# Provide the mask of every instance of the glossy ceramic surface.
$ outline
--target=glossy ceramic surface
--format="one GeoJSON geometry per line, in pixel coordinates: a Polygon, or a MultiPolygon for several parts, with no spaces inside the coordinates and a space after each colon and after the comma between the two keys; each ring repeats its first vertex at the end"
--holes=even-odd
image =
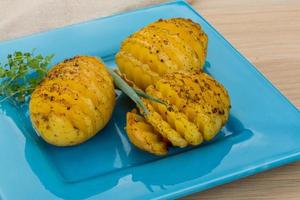
{"type": "Polygon", "coordinates": [[[101,56],[109,67],[114,67],[114,54],[118,51],[121,41],[135,31],[149,23],[161,18],[181,17],[190,18],[202,25],[209,38],[208,55],[205,70],[226,86],[233,102],[229,121],[214,141],[196,148],[172,149],[170,154],[165,157],[153,156],[137,149],[130,144],[124,131],[125,119],[125,113],[134,105],[123,94],[118,97],[117,106],[111,121],[102,132],[84,144],[75,147],[61,148],[49,145],[42,141],[34,132],[29,121],[27,104],[18,109],[6,103],[1,105],[0,114],[0,199],[54,199],[58,198],[69,199],[81,199],[85,198],[96,199],[128,199],[173,198],[199,191],[300,159],[300,112],[268,82],[265,78],[195,11],[186,2],[179,1],[88,22],[34,35],[28,37],[0,43],[1,61],[3,61],[6,55],[17,50],[30,50],[34,48],[44,54],[55,53],[55,62],[80,54],[101,56]]]}

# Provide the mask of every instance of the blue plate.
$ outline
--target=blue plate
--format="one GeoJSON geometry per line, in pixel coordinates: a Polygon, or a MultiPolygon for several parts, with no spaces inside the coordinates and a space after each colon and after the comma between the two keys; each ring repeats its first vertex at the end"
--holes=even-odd
{"type": "Polygon", "coordinates": [[[71,26],[10,41],[0,43],[1,61],[5,60],[6,55],[16,50],[29,51],[34,48],[43,54],[55,53],[55,63],[78,54],[84,54],[101,56],[109,67],[115,67],[114,55],[118,51],[121,41],[138,29],[160,18],[182,17],[191,19],[202,25],[209,38],[208,56],[205,70],[226,86],[232,99],[232,108],[229,121],[213,142],[195,148],[171,149],[171,153],[165,157],[157,157],[141,151],[131,145],[124,131],[125,119],[125,113],[134,105],[123,94],[118,97],[117,107],[110,122],[103,131],[87,142],[75,147],[61,148],[49,145],[42,141],[34,132],[29,122],[27,105],[17,109],[6,103],[1,104],[0,119],[0,199],[54,199],[58,198],[71,199],[81,199],[85,198],[96,199],[124,199],[175,198],[222,184],[300,159],[300,112],[212,27],[183,0],[161,5],[71,26]]]}

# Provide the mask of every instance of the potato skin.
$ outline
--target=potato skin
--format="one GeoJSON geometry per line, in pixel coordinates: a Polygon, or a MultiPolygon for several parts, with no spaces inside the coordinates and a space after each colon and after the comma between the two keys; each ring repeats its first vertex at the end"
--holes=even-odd
{"type": "Polygon", "coordinates": [[[189,19],[179,18],[171,18],[173,19],[159,20],[146,26],[129,37],[122,43],[121,48],[116,57],[116,62],[121,72],[125,74],[127,78],[135,83],[141,89],[145,90],[148,85],[153,84],[162,76],[166,73],[173,72],[179,70],[200,70],[204,65],[206,56],[208,39],[206,35],[198,24],[189,19]]]}
{"type": "Polygon", "coordinates": [[[110,118],[115,104],[115,95],[113,81],[109,73],[105,68],[104,64],[100,62],[97,58],[89,56],[78,56],[66,60],[53,67],[48,73],[46,77],[42,82],[35,90],[32,94],[29,105],[30,113],[30,117],[33,125],[44,140],[51,144],[59,146],[69,146],[79,144],[89,139],[102,129],[106,125],[110,118]]]}
{"type": "Polygon", "coordinates": [[[152,128],[150,124],[148,124],[142,116],[138,115],[135,109],[132,111],[127,113],[126,116],[127,123],[125,128],[129,139],[133,144],[142,150],[150,152],[156,155],[163,155],[167,154],[167,142],[163,140],[163,138],[152,128]]]}
{"type": "MultiPolygon", "coordinates": [[[[230,98],[225,88],[214,79],[207,74],[201,71],[185,71],[183,70],[166,74],[153,85],[149,85],[146,89],[146,93],[152,96],[163,100],[165,104],[158,103],[144,98],[142,99],[150,114],[144,114],[144,119],[139,119],[145,124],[137,132],[141,133],[147,131],[148,135],[155,133],[161,135],[164,139],[174,146],[180,147],[184,147],[188,145],[198,145],[205,141],[213,139],[227,121],[229,116],[230,107],[230,98]],[[147,129],[142,129],[147,126],[147,129]]],[[[132,141],[136,146],[148,152],[153,153],[149,148],[142,148],[150,144],[139,139],[139,143],[132,141]]],[[[128,118],[126,128],[129,138],[132,134],[127,130],[134,129],[128,118]]],[[[157,145],[159,141],[151,140],[151,146],[157,145]]],[[[139,112],[144,112],[141,108],[139,112]]]]}
{"type": "MultiPolygon", "coordinates": [[[[190,72],[186,71],[178,71],[176,72],[167,74],[154,85],[154,88],[162,94],[162,99],[167,101],[175,107],[176,109],[187,117],[189,121],[196,125],[203,136],[204,140],[209,141],[219,132],[223,125],[227,122],[231,105],[229,96],[224,86],[207,74],[201,71],[190,72]]],[[[155,95],[155,93],[150,93],[155,95]]],[[[146,90],[147,93],[148,88],[146,90]]]]}

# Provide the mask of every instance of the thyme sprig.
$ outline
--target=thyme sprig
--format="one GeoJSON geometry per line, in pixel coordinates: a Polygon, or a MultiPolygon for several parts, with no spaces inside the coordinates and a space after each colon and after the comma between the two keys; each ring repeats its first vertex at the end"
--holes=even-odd
{"type": "Polygon", "coordinates": [[[51,61],[54,56],[53,54],[48,55],[44,57],[40,54],[34,55],[35,48],[31,52],[27,52],[15,51],[14,53],[7,56],[7,63],[3,64],[0,63],[0,103],[7,100],[12,101],[15,105],[25,102],[26,98],[36,87],[43,79],[47,73],[47,68],[51,61]]]}

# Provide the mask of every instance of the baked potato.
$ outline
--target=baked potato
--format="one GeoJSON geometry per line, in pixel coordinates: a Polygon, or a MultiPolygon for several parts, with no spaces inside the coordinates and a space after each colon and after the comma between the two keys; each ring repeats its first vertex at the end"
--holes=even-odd
{"type": "Polygon", "coordinates": [[[208,38],[201,28],[199,24],[195,23],[191,19],[173,18],[172,19],[160,20],[150,24],[130,36],[123,42],[119,51],[116,56],[116,62],[119,69],[127,78],[135,83],[142,90],[146,89],[148,85],[153,84],[162,76],[166,73],[173,72],[179,70],[198,70],[202,68],[205,62],[208,38]]]}
{"type": "Polygon", "coordinates": [[[136,110],[135,109],[132,111],[127,113],[126,116],[127,123],[125,128],[128,135],[129,140],[136,146],[145,151],[147,151],[157,155],[163,155],[167,154],[167,143],[164,141],[162,136],[156,131],[153,128],[150,124],[148,124],[144,118],[138,114],[136,110]]]}
{"type": "MultiPolygon", "coordinates": [[[[223,86],[210,76],[202,71],[176,71],[178,72],[167,73],[153,85],[149,85],[146,89],[146,93],[165,102],[166,103],[160,103],[144,98],[142,99],[149,112],[147,115],[141,108],[140,111],[145,117],[144,123],[148,122],[147,129],[149,136],[152,129],[156,132],[155,135],[159,134],[166,140],[159,140],[159,142],[171,143],[173,146],[184,147],[188,145],[198,145],[205,141],[211,140],[217,134],[228,119],[230,107],[230,99],[226,90],[223,86]]],[[[140,137],[139,133],[144,132],[143,127],[139,127],[139,131],[130,133],[131,142],[135,138],[140,137]]],[[[138,147],[152,153],[154,152],[144,147],[148,143],[139,143],[138,147]]],[[[130,130],[132,125],[127,121],[126,130],[130,130]]],[[[154,144],[156,141],[152,141],[154,144]]]]}
{"type": "Polygon", "coordinates": [[[102,62],[96,58],[91,56],[78,56],[66,60],[53,67],[48,73],[46,77],[34,91],[31,96],[29,105],[31,121],[36,130],[44,140],[51,144],[59,146],[67,146],[79,144],[89,139],[102,129],[106,125],[110,118],[115,104],[115,97],[114,86],[112,78],[102,62]]]}

